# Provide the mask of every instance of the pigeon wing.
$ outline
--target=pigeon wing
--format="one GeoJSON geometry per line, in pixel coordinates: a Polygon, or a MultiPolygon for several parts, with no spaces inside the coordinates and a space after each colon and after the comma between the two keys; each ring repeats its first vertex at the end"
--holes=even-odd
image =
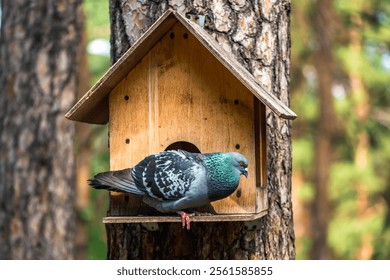
{"type": "Polygon", "coordinates": [[[175,200],[184,197],[191,187],[193,181],[195,180],[196,174],[200,167],[198,162],[188,155],[175,151],[167,151],[146,158],[133,169],[133,176],[137,184],[142,184],[149,196],[162,200],[175,200]]]}

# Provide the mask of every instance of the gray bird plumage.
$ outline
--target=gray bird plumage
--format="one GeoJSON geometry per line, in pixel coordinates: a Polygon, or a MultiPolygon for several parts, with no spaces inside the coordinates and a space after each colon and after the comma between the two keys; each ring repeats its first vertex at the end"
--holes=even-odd
{"type": "Polygon", "coordinates": [[[89,184],[98,189],[106,189],[112,191],[126,192],[142,196],[145,203],[161,212],[176,212],[205,205],[212,201],[218,200],[227,197],[235,191],[239,183],[240,175],[248,175],[247,171],[248,161],[244,156],[237,152],[198,154],[180,150],[178,151],[166,151],[156,154],[148,156],[135,166],[124,170],[99,173],[89,180],[89,184]]]}

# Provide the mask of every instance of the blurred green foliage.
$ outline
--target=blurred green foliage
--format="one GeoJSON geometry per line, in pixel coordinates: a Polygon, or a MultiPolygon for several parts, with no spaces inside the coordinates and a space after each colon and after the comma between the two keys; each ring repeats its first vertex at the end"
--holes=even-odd
{"type": "MultiPolygon", "coordinates": [[[[390,259],[390,223],[389,219],[390,189],[390,16],[390,2],[376,0],[360,1],[333,0],[335,32],[333,51],[335,59],[333,83],[333,101],[337,122],[337,132],[333,143],[332,164],[328,191],[331,205],[330,222],[328,233],[328,243],[335,259],[356,259],[364,246],[370,250],[368,257],[374,259],[390,259]],[[358,136],[363,134],[369,136],[366,145],[367,155],[364,162],[359,162],[357,155],[358,136]],[[352,76],[361,78],[364,90],[368,93],[368,100],[359,100],[362,96],[354,91],[352,76]],[[355,113],[364,101],[369,109],[368,118],[363,121],[355,113]],[[358,31],[359,41],[354,43],[349,35],[358,31]]],[[[316,1],[304,0],[294,0],[292,4],[292,62],[291,85],[291,106],[299,117],[293,124],[293,173],[300,172],[304,177],[304,183],[298,187],[297,203],[309,202],[315,190],[313,175],[314,167],[313,154],[314,148],[313,137],[317,123],[317,113],[319,109],[315,69],[314,64],[316,46],[313,27],[314,7],[316,1]]],[[[305,248],[297,248],[297,259],[308,259],[311,246],[310,235],[297,236],[297,245],[305,248]]],[[[305,226],[295,218],[295,226],[305,226]]]]}
{"type": "MultiPolygon", "coordinates": [[[[85,209],[81,215],[88,225],[87,259],[106,259],[107,248],[106,241],[105,228],[102,222],[102,218],[106,216],[108,208],[108,193],[93,189],[92,188],[91,193],[89,206],[85,209]]],[[[109,15],[109,1],[105,0],[83,0],[83,6],[86,22],[86,29],[87,45],[92,41],[98,39],[103,39],[109,41],[110,34],[109,15]]],[[[108,129],[107,125],[100,126],[95,124],[92,129],[91,144],[91,162],[90,166],[91,174],[96,174],[103,171],[109,170],[108,137],[108,129]]],[[[89,86],[93,86],[107,70],[110,65],[110,59],[109,55],[98,55],[87,53],[88,65],[90,75],[89,86]]]]}
{"type": "MultiPolygon", "coordinates": [[[[109,41],[110,36],[109,13],[109,1],[105,0],[83,0],[83,5],[86,22],[87,44],[96,39],[104,39],[109,41]]],[[[88,53],[88,64],[90,71],[90,86],[94,85],[97,81],[108,68],[110,64],[110,56],[94,55],[88,53]]]]}
{"type": "MultiPolygon", "coordinates": [[[[108,207],[108,192],[92,189],[91,192],[90,203],[85,213],[88,215],[88,224],[89,228],[88,233],[88,238],[89,242],[87,248],[87,259],[106,259],[107,250],[105,228],[101,219],[107,215],[108,207]]],[[[93,131],[91,170],[91,174],[96,174],[100,172],[109,170],[109,155],[107,146],[108,138],[107,126],[96,126],[93,131]]]]}
{"type": "Polygon", "coordinates": [[[109,39],[110,35],[109,14],[109,1],[105,0],[83,0],[83,7],[86,18],[86,28],[88,41],[99,38],[104,38],[109,39]]]}

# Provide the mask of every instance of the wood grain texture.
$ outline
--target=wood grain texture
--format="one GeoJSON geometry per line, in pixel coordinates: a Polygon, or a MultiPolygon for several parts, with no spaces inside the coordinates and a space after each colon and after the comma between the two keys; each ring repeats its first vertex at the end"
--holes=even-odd
{"type": "MultiPolygon", "coordinates": [[[[171,222],[181,223],[181,217],[177,216],[171,216],[165,215],[167,216],[111,216],[103,218],[103,223],[107,224],[114,223],[118,224],[119,223],[173,223],[171,222]]],[[[220,214],[216,215],[210,214],[201,214],[191,217],[191,223],[196,222],[224,222],[229,221],[233,222],[242,221],[252,221],[261,218],[267,214],[266,210],[258,213],[252,214],[225,214],[227,215],[220,214]]]]}

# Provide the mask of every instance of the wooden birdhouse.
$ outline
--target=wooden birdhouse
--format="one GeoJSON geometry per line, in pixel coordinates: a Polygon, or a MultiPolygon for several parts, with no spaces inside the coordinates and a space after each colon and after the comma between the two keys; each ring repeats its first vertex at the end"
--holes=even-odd
{"type": "MultiPolygon", "coordinates": [[[[249,178],[242,177],[238,189],[229,197],[213,203],[201,210],[214,214],[194,216],[191,221],[247,221],[257,219],[267,213],[267,183],[265,107],[269,107],[277,116],[287,119],[293,119],[297,116],[284,104],[257,84],[253,76],[228,53],[222,49],[208,33],[195,23],[173,11],[166,11],[141,37],[105,74],[78,102],[65,116],[71,120],[95,124],[109,124],[110,169],[115,170],[132,167],[149,154],[171,149],[181,149],[193,152],[214,152],[237,151],[246,156],[249,162],[249,178]]],[[[108,217],[104,218],[104,223],[151,222],[179,222],[181,218],[175,215],[166,216],[145,205],[139,197],[129,194],[111,192],[108,217]]]]}

